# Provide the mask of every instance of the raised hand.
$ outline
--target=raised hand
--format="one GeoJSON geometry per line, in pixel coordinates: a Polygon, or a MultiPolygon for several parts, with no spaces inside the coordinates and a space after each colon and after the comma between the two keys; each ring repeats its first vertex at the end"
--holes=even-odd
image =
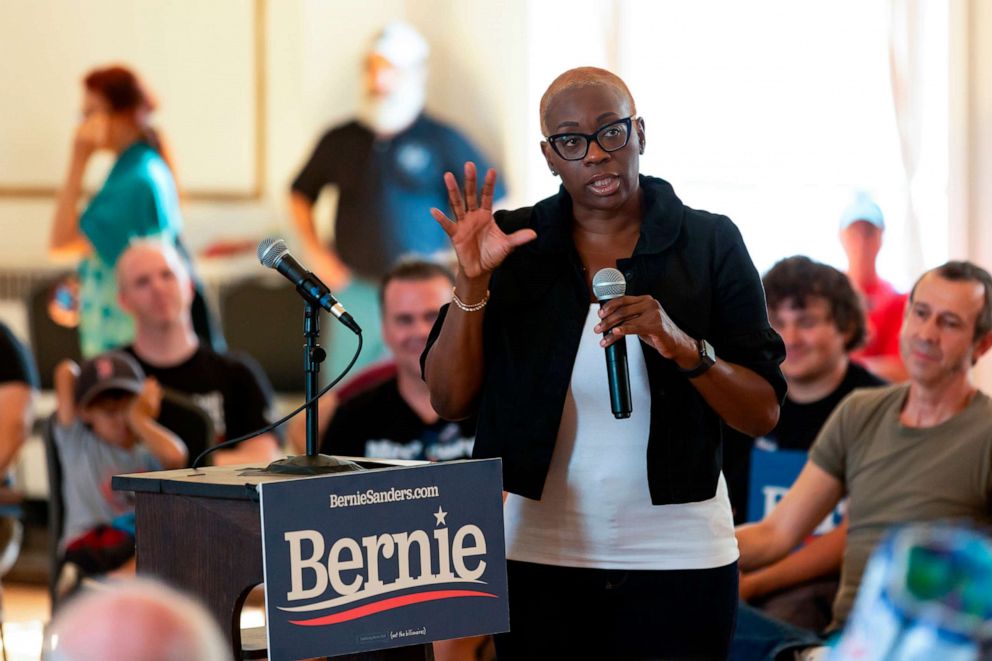
{"type": "Polygon", "coordinates": [[[464,199],[452,172],[445,172],[444,178],[454,219],[449,218],[437,208],[431,208],[431,214],[450,238],[458,259],[460,269],[467,278],[475,278],[489,274],[516,248],[536,238],[536,233],[530,229],[522,229],[507,235],[495,223],[492,212],[493,193],[496,177],[495,171],[491,169],[486,173],[480,199],[477,192],[477,175],[474,163],[465,163],[464,199]]]}

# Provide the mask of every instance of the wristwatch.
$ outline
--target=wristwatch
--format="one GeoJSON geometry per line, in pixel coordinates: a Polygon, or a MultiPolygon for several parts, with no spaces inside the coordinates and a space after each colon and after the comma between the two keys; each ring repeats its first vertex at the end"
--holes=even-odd
{"type": "Polygon", "coordinates": [[[686,370],[679,368],[679,371],[689,379],[696,378],[704,373],[715,364],[716,358],[714,349],[710,343],[704,339],[698,339],[697,346],[700,362],[693,368],[686,370]]]}

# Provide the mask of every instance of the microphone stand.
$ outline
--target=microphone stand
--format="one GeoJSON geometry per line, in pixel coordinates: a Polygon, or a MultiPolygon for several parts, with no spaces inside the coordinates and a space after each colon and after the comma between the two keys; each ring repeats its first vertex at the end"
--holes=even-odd
{"type": "Polygon", "coordinates": [[[266,470],[275,473],[303,475],[311,475],[365,470],[362,466],[352,461],[318,453],[318,402],[315,398],[319,390],[319,375],[320,365],[326,357],[326,352],[317,342],[319,338],[319,307],[306,299],[304,313],[304,330],[305,398],[309,403],[306,408],[306,454],[278,460],[269,464],[266,470]]]}

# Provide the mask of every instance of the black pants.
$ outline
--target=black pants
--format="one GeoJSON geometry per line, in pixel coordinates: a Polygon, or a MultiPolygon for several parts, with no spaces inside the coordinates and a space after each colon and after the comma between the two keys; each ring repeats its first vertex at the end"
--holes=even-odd
{"type": "Polygon", "coordinates": [[[611,659],[717,660],[726,658],[735,623],[738,599],[738,571],[736,562],[720,568],[697,570],[644,571],[581,569],[508,561],[508,576],[511,632],[495,636],[496,650],[499,661],[534,659],[611,659]]]}

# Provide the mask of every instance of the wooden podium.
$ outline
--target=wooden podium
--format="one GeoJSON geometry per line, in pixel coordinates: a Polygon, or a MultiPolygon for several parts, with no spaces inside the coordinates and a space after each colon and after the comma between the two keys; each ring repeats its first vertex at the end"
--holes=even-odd
{"type": "MultiPolygon", "coordinates": [[[[138,573],[155,577],[199,597],[214,616],[231,643],[234,658],[242,658],[243,649],[258,645],[243,646],[240,624],[240,612],[248,593],[263,581],[261,530],[257,485],[264,482],[292,480],[300,477],[265,473],[253,466],[225,466],[175,470],[115,476],[112,485],[115,490],[133,491],[136,496],[136,548],[138,573]]],[[[433,659],[432,646],[426,644],[334,658],[421,661],[433,659]]],[[[423,462],[399,462],[379,463],[355,459],[367,467],[415,465],[423,462]]],[[[259,641],[264,648],[264,636],[259,641]]]]}

